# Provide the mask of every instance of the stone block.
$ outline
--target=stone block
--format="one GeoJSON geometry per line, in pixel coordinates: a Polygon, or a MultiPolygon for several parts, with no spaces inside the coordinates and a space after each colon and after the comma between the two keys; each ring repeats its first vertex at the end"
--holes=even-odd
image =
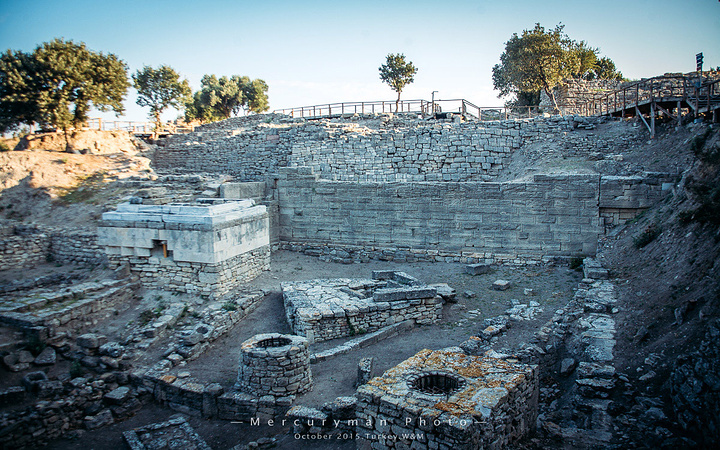
{"type": "Polygon", "coordinates": [[[56,363],[57,355],[55,350],[51,347],[46,347],[34,360],[34,364],[39,365],[52,365],[56,363]]]}
{"type": "Polygon", "coordinates": [[[479,263],[475,264],[470,264],[465,266],[465,273],[472,275],[476,275],[488,273],[491,269],[491,265],[488,264],[479,263]]]}
{"type": "Polygon", "coordinates": [[[107,342],[107,338],[106,336],[94,333],[88,333],[78,337],[76,342],[78,346],[87,349],[94,350],[99,348],[99,347],[107,342]]]}
{"type": "Polygon", "coordinates": [[[492,286],[492,289],[500,291],[503,291],[508,290],[511,286],[511,282],[509,281],[500,279],[495,281],[492,286]]]}

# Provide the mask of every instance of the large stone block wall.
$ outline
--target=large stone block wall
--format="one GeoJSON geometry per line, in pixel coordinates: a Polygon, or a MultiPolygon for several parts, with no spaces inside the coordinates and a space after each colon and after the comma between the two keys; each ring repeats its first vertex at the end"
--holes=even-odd
{"type": "Polygon", "coordinates": [[[243,283],[252,279],[268,268],[270,251],[268,215],[265,206],[254,206],[253,200],[233,201],[219,200],[215,203],[155,205],[120,204],[116,211],[103,214],[103,219],[98,230],[100,244],[104,245],[112,267],[129,262],[131,271],[137,274],[145,286],[214,297],[223,295],[243,283]]]}
{"type": "Polygon", "coordinates": [[[330,243],[334,246],[362,247],[370,249],[387,247],[426,252],[448,252],[481,260],[540,260],[545,256],[565,256],[594,253],[600,232],[598,211],[599,179],[598,175],[536,175],[532,181],[497,183],[362,183],[321,180],[310,168],[282,169],[277,185],[280,208],[280,240],[291,243],[316,244],[330,243]]]}
{"type": "Polygon", "coordinates": [[[635,217],[643,211],[660,201],[671,192],[678,180],[678,176],[669,173],[646,173],[641,176],[603,176],[600,180],[600,196],[599,201],[600,213],[606,227],[610,227],[623,224],[627,221],[635,217]]]}
{"type": "Polygon", "coordinates": [[[227,173],[243,181],[264,181],[268,173],[273,173],[282,167],[311,167],[325,179],[369,181],[477,181],[494,179],[504,168],[511,153],[522,145],[545,139],[574,129],[573,117],[557,117],[486,122],[461,122],[412,119],[382,116],[361,116],[346,120],[325,120],[309,121],[268,114],[265,121],[233,119],[209,128],[200,127],[196,133],[174,136],[166,146],[157,150],[153,164],[160,170],[177,170],[227,173]]]}

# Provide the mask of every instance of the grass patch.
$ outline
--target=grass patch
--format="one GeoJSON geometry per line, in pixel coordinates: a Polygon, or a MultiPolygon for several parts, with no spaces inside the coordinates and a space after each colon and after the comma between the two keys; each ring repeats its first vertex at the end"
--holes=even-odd
{"type": "Polygon", "coordinates": [[[84,370],[80,362],[76,360],[72,364],[69,371],[71,377],[74,378],[80,377],[84,374],[84,370]]]}
{"type": "Polygon", "coordinates": [[[70,188],[61,189],[58,196],[61,203],[67,205],[81,203],[92,203],[98,193],[105,185],[105,177],[106,175],[104,171],[100,171],[84,178],[75,186],[70,188]]]}
{"type": "Polygon", "coordinates": [[[233,311],[237,310],[237,306],[235,302],[231,301],[227,301],[222,305],[222,309],[226,311],[233,311]]]}

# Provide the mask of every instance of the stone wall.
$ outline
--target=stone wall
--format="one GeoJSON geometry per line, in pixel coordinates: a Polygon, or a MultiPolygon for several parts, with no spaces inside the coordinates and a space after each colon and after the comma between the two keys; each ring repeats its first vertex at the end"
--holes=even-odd
{"type": "Polygon", "coordinates": [[[242,181],[264,181],[268,173],[273,173],[282,167],[310,166],[325,179],[369,181],[472,181],[491,180],[503,170],[511,153],[521,146],[572,130],[576,127],[572,117],[557,117],[486,122],[457,122],[368,115],[354,117],[350,120],[325,120],[309,121],[268,114],[265,121],[232,119],[210,128],[202,128],[195,133],[173,137],[166,146],[156,151],[154,165],[159,170],[218,172],[230,174],[242,181]]]}
{"type": "Polygon", "coordinates": [[[599,200],[600,214],[604,221],[606,228],[623,224],[658,202],[671,192],[678,180],[678,176],[665,173],[646,173],[641,176],[602,176],[600,182],[600,196],[599,200]]]}
{"type": "Polygon", "coordinates": [[[63,264],[69,263],[87,266],[97,265],[106,261],[105,249],[98,244],[98,237],[96,231],[85,231],[65,232],[55,231],[51,233],[50,247],[49,249],[52,260],[63,264]]]}
{"type": "Polygon", "coordinates": [[[294,333],[305,337],[312,343],[375,331],[387,326],[409,320],[419,324],[435,324],[442,316],[442,300],[437,295],[436,289],[425,285],[405,285],[395,282],[361,279],[327,279],[281,283],[287,320],[294,333]]]}
{"type": "Polygon", "coordinates": [[[138,275],[145,286],[153,288],[162,288],[212,297],[221,296],[243,283],[254,278],[269,267],[270,248],[268,215],[264,206],[254,206],[253,200],[233,201],[218,200],[216,204],[212,202],[194,205],[181,204],[151,205],[121,204],[115,212],[105,213],[98,229],[99,243],[105,246],[112,268],[128,262],[132,271],[138,275]]]}
{"type": "MultiPolygon", "coordinates": [[[[587,103],[597,96],[615,91],[624,87],[631,83],[618,80],[592,80],[570,79],[563,81],[562,85],[557,86],[554,90],[555,99],[558,105],[562,110],[564,114],[577,114],[586,115],[592,112],[587,110],[587,103]]],[[[544,90],[541,90],[540,99],[540,108],[544,111],[552,111],[554,107],[551,98],[546,94],[544,90]]]]}
{"type": "Polygon", "coordinates": [[[33,267],[46,261],[49,255],[50,243],[50,238],[48,234],[44,233],[33,227],[24,227],[4,226],[0,231],[0,270],[18,269],[33,267]]]}
{"type": "Polygon", "coordinates": [[[93,231],[67,231],[49,227],[41,227],[34,225],[5,225],[0,230],[0,270],[30,268],[47,261],[53,261],[64,264],[69,263],[87,266],[99,264],[105,260],[104,249],[97,244],[97,233],[93,231]]]}
{"type": "Polygon", "coordinates": [[[280,208],[280,239],[285,242],[322,245],[329,242],[335,246],[362,247],[370,250],[387,247],[431,254],[443,252],[484,261],[515,261],[540,260],[546,256],[567,256],[594,253],[600,230],[597,205],[599,180],[597,175],[536,175],[532,181],[497,183],[366,183],[323,181],[310,168],[282,169],[277,183],[280,208]]]}

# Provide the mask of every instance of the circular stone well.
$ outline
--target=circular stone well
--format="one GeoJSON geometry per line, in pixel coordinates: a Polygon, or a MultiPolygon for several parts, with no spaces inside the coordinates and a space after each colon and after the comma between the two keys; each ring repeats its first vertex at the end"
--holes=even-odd
{"type": "Polygon", "coordinates": [[[424,394],[433,395],[450,395],[462,389],[465,384],[465,380],[458,375],[446,372],[436,371],[427,371],[408,376],[407,380],[408,386],[413,390],[418,391],[424,394]]]}
{"type": "Polygon", "coordinates": [[[236,387],[241,391],[257,396],[271,395],[277,397],[283,397],[308,391],[312,386],[308,340],[302,336],[290,335],[285,335],[278,333],[258,334],[242,343],[236,387]]]}

